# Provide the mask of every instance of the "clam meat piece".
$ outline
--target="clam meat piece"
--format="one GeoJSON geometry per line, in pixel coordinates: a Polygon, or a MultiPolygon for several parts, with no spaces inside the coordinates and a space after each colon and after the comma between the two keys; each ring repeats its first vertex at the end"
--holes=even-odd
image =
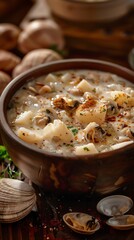
{"type": "Polygon", "coordinates": [[[96,231],[100,229],[100,225],[97,219],[92,216],[85,213],[77,212],[73,212],[69,213],[66,213],[63,217],[64,222],[68,225],[67,226],[71,228],[72,230],[81,234],[92,234],[96,232],[96,231]]]}
{"type": "Polygon", "coordinates": [[[121,230],[126,230],[133,229],[134,227],[134,215],[121,215],[123,216],[119,216],[113,217],[109,219],[108,219],[106,223],[110,226],[116,229],[121,230]]]}
{"type": "Polygon", "coordinates": [[[53,101],[53,102],[54,107],[61,109],[68,110],[66,111],[72,110],[78,107],[79,103],[79,101],[77,100],[65,97],[57,96],[53,101]]]}
{"type": "Polygon", "coordinates": [[[105,122],[99,125],[94,122],[91,123],[90,122],[84,130],[85,134],[86,134],[86,138],[90,140],[91,142],[96,143],[102,143],[108,145],[110,145],[111,141],[112,143],[115,138],[116,138],[117,134],[112,124],[110,123],[105,122]]]}
{"type": "Polygon", "coordinates": [[[0,222],[5,223],[10,223],[18,221],[23,218],[31,212],[36,203],[36,196],[34,188],[30,185],[29,184],[22,181],[15,179],[3,178],[1,179],[0,180],[0,222]]]}
{"type": "Polygon", "coordinates": [[[120,216],[124,214],[129,211],[132,207],[133,206],[133,202],[132,199],[126,196],[122,195],[111,195],[113,196],[109,196],[104,198],[98,202],[97,207],[98,212],[107,216],[120,216]]]}
{"type": "Polygon", "coordinates": [[[107,106],[107,110],[106,117],[109,117],[117,115],[119,111],[117,103],[114,101],[110,100],[109,102],[108,100],[107,106]]]}

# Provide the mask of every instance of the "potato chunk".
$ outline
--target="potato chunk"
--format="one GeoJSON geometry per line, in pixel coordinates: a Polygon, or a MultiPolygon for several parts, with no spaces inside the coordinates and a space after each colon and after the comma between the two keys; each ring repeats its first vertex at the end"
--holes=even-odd
{"type": "Polygon", "coordinates": [[[74,137],[72,133],[67,127],[61,120],[54,120],[54,123],[50,123],[45,127],[43,131],[43,135],[44,139],[50,139],[50,140],[54,138],[55,137],[59,138],[61,140],[66,143],[69,143],[72,139],[73,141],[73,137],[74,137]]]}
{"type": "MultiPolygon", "coordinates": [[[[130,102],[132,104],[130,100],[130,96],[124,92],[122,91],[112,91],[111,94],[112,98],[118,105],[122,107],[124,104],[124,103],[127,104],[130,102]]],[[[134,101],[134,100],[132,101],[133,103],[134,101]]]]}
{"type": "Polygon", "coordinates": [[[18,129],[17,133],[18,137],[26,142],[31,143],[38,143],[42,141],[43,139],[43,137],[41,133],[41,130],[30,130],[24,127],[22,127],[18,129]]]}
{"type": "Polygon", "coordinates": [[[95,122],[99,124],[103,123],[105,120],[106,112],[106,108],[105,104],[96,104],[96,105],[92,107],[92,106],[87,108],[83,108],[83,104],[79,106],[76,111],[76,119],[82,123],[87,123],[87,124],[91,122],[95,122]]]}
{"type": "Polygon", "coordinates": [[[81,146],[76,146],[75,148],[75,152],[73,152],[77,155],[87,155],[91,154],[98,153],[98,152],[94,144],[92,143],[88,143],[90,144],[86,144],[81,146]]]}
{"type": "Polygon", "coordinates": [[[15,123],[15,124],[20,125],[22,125],[26,127],[27,125],[28,127],[31,121],[33,116],[33,112],[31,111],[26,111],[22,113],[16,118],[15,123]]]}
{"type": "Polygon", "coordinates": [[[77,87],[80,91],[84,93],[84,92],[88,92],[92,91],[93,88],[89,82],[84,79],[77,85],[77,87]]]}

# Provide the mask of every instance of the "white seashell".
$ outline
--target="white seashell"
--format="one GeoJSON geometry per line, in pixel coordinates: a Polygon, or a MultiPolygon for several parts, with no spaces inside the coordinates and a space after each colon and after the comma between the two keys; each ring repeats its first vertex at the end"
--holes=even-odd
{"type": "Polygon", "coordinates": [[[14,179],[2,178],[4,179],[0,179],[0,222],[9,223],[17,221],[23,218],[30,213],[36,202],[36,195],[33,187],[26,183],[22,181],[14,179]]]}
{"type": "Polygon", "coordinates": [[[97,206],[97,210],[101,213],[107,216],[115,216],[122,215],[129,211],[132,207],[133,206],[133,202],[132,199],[126,196],[122,195],[111,195],[113,196],[109,196],[104,198],[98,202],[97,206]]]}
{"type": "Polygon", "coordinates": [[[85,213],[77,212],[70,212],[72,213],[67,213],[63,215],[63,219],[64,221],[67,225],[69,227],[74,231],[81,234],[92,234],[96,232],[96,231],[100,229],[100,225],[97,219],[96,219],[92,216],[85,213]]]}
{"type": "Polygon", "coordinates": [[[17,213],[7,214],[9,213],[5,214],[0,214],[0,222],[5,223],[12,223],[20,220],[26,216],[31,212],[33,206],[31,207],[30,205],[27,209],[17,213]]]}
{"type": "Polygon", "coordinates": [[[106,223],[110,226],[116,229],[121,230],[129,230],[134,228],[134,215],[124,215],[122,216],[113,217],[109,219],[108,219],[106,223]]]}

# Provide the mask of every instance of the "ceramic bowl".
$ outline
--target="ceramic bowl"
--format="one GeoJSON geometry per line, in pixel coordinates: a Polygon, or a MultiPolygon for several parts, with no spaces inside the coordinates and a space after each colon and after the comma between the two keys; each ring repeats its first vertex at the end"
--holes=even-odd
{"type": "Polygon", "coordinates": [[[113,21],[118,19],[128,13],[128,12],[134,4],[132,0],[104,0],[97,1],[79,0],[54,0],[56,1],[51,0],[47,0],[47,2],[53,14],[59,17],[69,21],[80,22],[96,22],[109,21],[113,21]]]}
{"type": "Polygon", "coordinates": [[[40,76],[53,72],[62,70],[77,69],[90,69],[114,73],[134,83],[134,72],[118,65],[98,60],[78,59],[70,59],[68,60],[63,60],[42,65],[32,69],[18,76],[7,86],[1,96],[0,107],[0,129],[3,142],[7,149],[16,166],[18,166],[23,173],[34,183],[44,188],[44,190],[61,192],[82,193],[96,192],[102,194],[113,192],[113,191],[134,181],[134,144],[130,144],[117,150],[90,155],[82,156],[64,156],[54,153],[43,151],[23,141],[16,136],[10,127],[7,120],[7,109],[10,100],[16,91],[27,82],[40,76]]]}

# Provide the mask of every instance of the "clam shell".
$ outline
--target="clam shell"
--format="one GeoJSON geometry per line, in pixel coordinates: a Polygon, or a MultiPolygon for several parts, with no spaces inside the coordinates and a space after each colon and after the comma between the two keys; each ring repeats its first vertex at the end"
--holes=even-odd
{"type": "Polygon", "coordinates": [[[32,205],[33,207],[35,204],[36,197],[35,199],[33,199],[35,198],[31,199],[31,201],[22,202],[14,203],[10,202],[12,203],[8,203],[6,202],[4,203],[0,201],[0,214],[11,214],[18,213],[26,209],[30,206],[32,205]]]}
{"type": "Polygon", "coordinates": [[[77,212],[70,212],[72,213],[67,213],[63,215],[63,220],[66,224],[69,227],[74,231],[81,234],[89,234],[89,235],[94,233],[98,230],[100,229],[100,225],[97,219],[96,219],[92,216],[85,213],[77,212]]]}
{"type": "Polygon", "coordinates": [[[33,187],[26,183],[19,180],[3,178],[4,179],[0,179],[0,222],[9,223],[17,221],[23,218],[28,214],[30,213],[32,209],[35,205],[36,201],[36,195],[33,187]]]}
{"type": "Polygon", "coordinates": [[[134,227],[134,215],[125,215],[121,216],[113,217],[109,219],[108,219],[106,223],[108,223],[106,224],[116,229],[121,230],[126,230],[133,229],[134,227]]]}
{"type": "Polygon", "coordinates": [[[133,203],[132,199],[126,196],[122,195],[111,195],[113,196],[109,196],[104,198],[98,202],[97,207],[98,212],[107,216],[115,216],[122,215],[126,213],[132,208],[133,204],[133,203]]]}
{"type": "Polygon", "coordinates": [[[30,213],[33,207],[33,205],[30,205],[28,208],[22,211],[17,213],[7,214],[0,214],[0,222],[5,223],[12,223],[20,220],[26,216],[30,213]]]}
{"type": "Polygon", "coordinates": [[[15,179],[4,178],[0,179],[0,190],[3,186],[4,184],[4,190],[7,189],[10,191],[11,189],[11,191],[13,190],[17,192],[20,192],[21,189],[21,193],[24,195],[32,195],[30,194],[34,193],[34,191],[33,187],[26,183],[22,181],[15,179]]]}

